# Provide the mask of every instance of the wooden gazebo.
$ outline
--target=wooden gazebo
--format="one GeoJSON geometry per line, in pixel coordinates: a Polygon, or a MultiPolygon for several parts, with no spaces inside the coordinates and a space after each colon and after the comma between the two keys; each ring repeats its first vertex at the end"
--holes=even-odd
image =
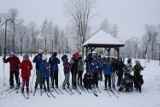
{"type": "Polygon", "coordinates": [[[94,35],[83,44],[83,48],[86,48],[86,53],[85,53],[87,57],[88,52],[92,52],[91,53],[97,48],[105,48],[108,52],[108,56],[110,56],[110,52],[111,48],[113,48],[117,51],[118,55],[117,57],[119,58],[119,49],[120,47],[124,47],[124,43],[123,43],[119,40],[116,38],[115,38],[109,34],[103,31],[100,31],[94,35]]]}

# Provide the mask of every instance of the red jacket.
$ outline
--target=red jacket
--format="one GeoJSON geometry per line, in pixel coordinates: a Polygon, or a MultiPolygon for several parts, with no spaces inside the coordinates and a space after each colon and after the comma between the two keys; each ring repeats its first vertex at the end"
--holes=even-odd
{"type": "Polygon", "coordinates": [[[29,59],[24,59],[26,60],[23,60],[20,67],[21,69],[21,76],[24,77],[30,77],[31,73],[31,71],[33,67],[29,59]]]}
{"type": "Polygon", "coordinates": [[[20,61],[18,57],[14,55],[13,57],[8,57],[6,60],[5,58],[3,59],[4,63],[8,63],[9,61],[10,65],[10,70],[11,72],[19,70],[20,61]]]}

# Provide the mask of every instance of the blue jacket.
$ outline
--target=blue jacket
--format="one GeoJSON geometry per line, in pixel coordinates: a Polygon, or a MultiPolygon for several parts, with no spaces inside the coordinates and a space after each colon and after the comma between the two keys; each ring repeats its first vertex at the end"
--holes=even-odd
{"type": "Polygon", "coordinates": [[[34,63],[36,63],[36,69],[40,70],[40,65],[42,61],[42,54],[39,54],[35,56],[33,60],[34,63]]]}
{"type": "Polygon", "coordinates": [[[91,72],[97,72],[98,74],[98,70],[100,66],[100,65],[98,60],[92,60],[90,66],[91,64],[91,72]]]}
{"type": "Polygon", "coordinates": [[[104,64],[103,68],[104,74],[105,75],[111,75],[112,69],[112,64],[108,63],[110,64],[104,64]]]}
{"type": "Polygon", "coordinates": [[[49,63],[45,61],[42,61],[40,66],[40,70],[42,78],[45,78],[50,76],[49,67],[48,69],[46,68],[50,66],[49,65],[49,63]]]}
{"type": "Polygon", "coordinates": [[[53,72],[60,69],[58,69],[58,64],[60,64],[60,60],[56,57],[55,56],[51,56],[49,60],[49,64],[51,65],[51,72],[53,72]]]}

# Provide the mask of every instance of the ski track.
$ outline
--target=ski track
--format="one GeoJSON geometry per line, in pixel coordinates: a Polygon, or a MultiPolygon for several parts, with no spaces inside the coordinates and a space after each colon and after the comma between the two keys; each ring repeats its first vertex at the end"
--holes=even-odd
{"type": "MultiPolygon", "coordinates": [[[[144,84],[142,87],[142,93],[138,93],[134,88],[134,92],[118,92],[121,94],[114,93],[120,98],[116,98],[110,91],[111,97],[109,97],[108,93],[105,91],[103,91],[104,84],[102,81],[99,88],[101,92],[100,94],[97,90],[98,97],[95,97],[92,92],[90,93],[83,91],[80,88],[79,91],[83,94],[79,95],[76,91],[72,90],[75,93],[72,95],[70,95],[61,88],[61,85],[59,85],[60,89],[63,93],[64,94],[58,94],[53,90],[52,94],[57,98],[53,98],[49,93],[50,97],[50,99],[44,92],[41,97],[40,95],[40,91],[38,88],[34,97],[33,95],[33,90],[32,88],[32,93],[30,93],[29,99],[25,99],[22,95],[19,89],[19,93],[16,93],[16,91],[12,91],[11,93],[5,92],[2,93],[4,94],[0,94],[0,107],[30,107],[28,106],[43,107],[51,106],[60,107],[83,107],[81,106],[99,107],[97,106],[103,107],[107,106],[108,107],[143,107],[141,106],[150,107],[160,107],[160,101],[159,103],[160,95],[160,70],[159,72],[160,66],[157,64],[160,62],[156,61],[150,61],[150,63],[147,62],[147,66],[142,73],[144,77],[144,84]]],[[[0,92],[3,90],[7,89],[9,86],[8,78],[9,72],[8,73],[9,65],[5,63],[5,70],[6,84],[7,85],[3,86],[3,68],[1,65],[0,78],[0,92]]],[[[62,61],[60,65],[59,64],[60,69],[61,77],[59,77],[59,83],[62,84],[64,76],[62,70],[63,72],[62,61]]],[[[144,65],[144,63],[142,60],[142,65],[144,65]]],[[[2,60],[0,63],[2,66],[2,60]]],[[[33,83],[33,88],[34,86],[34,81],[33,83]]],[[[33,74],[34,70],[32,70],[33,74]]],[[[27,95],[26,92],[25,95],[27,95]]]]}

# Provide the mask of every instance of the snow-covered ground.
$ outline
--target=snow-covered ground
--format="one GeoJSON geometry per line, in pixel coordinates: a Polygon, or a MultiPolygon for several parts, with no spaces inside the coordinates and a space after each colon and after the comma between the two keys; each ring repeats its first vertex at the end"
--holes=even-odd
{"type": "MultiPolygon", "coordinates": [[[[104,84],[103,82],[99,82],[99,87],[101,91],[101,93],[98,92],[98,97],[95,97],[92,93],[90,94],[87,92],[82,92],[82,95],[77,94],[79,93],[74,92],[74,94],[70,95],[66,92],[61,89],[64,93],[59,95],[57,93],[53,92],[53,93],[56,97],[55,99],[51,97],[49,99],[46,94],[43,93],[41,97],[40,92],[38,89],[35,96],[34,97],[32,92],[29,99],[25,99],[22,95],[21,93],[16,93],[16,91],[11,91],[11,93],[7,92],[3,92],[3,94],[0,94],[0,107],[51,107],[51,106],[58,107],[160,107],[160,69],[159,62],[157,61],[153,61],[151,60],[148,64],[148,61],[145,65],[145,60],[140,60],[142,65],[142,66],[146,65],[146,67],[142,72],[144,79],[144,84],[142,87],[142,93],[138,93],[138,92],[134,90],[133,92],[122,92],[119,94],[115,94],[119,96],[119,98],[117,98],[111,93],[110,92],[111,96],[110,98],[106,91],[103,91],[104,84]]],[[[9,86],[9,64],[5,64],[5,79],[6,84],[7,85],[3,86],[4,81],[3,76],[3,66],[2,57],[0,57],[0,91],[7,89],[9,86]]],[[[63,71],[62,62],[59,66],[60,70],[59,80],[60,88],[63,81],[64,76],[63,75],[63,71]]],[[[33,77],[34,68],[32,71],[32,75],[33,77]]],[[[133,61],[132,60],[134,66],[134,59],[133,61]]],[[[32,60],[33,56],[32,58],[29,58],[32,60]]],[[[31,76],[31,80],[32,82],[32,78],[31,76]]],[[[22,59],[22,57],[19,58],[22,59]]]]}

